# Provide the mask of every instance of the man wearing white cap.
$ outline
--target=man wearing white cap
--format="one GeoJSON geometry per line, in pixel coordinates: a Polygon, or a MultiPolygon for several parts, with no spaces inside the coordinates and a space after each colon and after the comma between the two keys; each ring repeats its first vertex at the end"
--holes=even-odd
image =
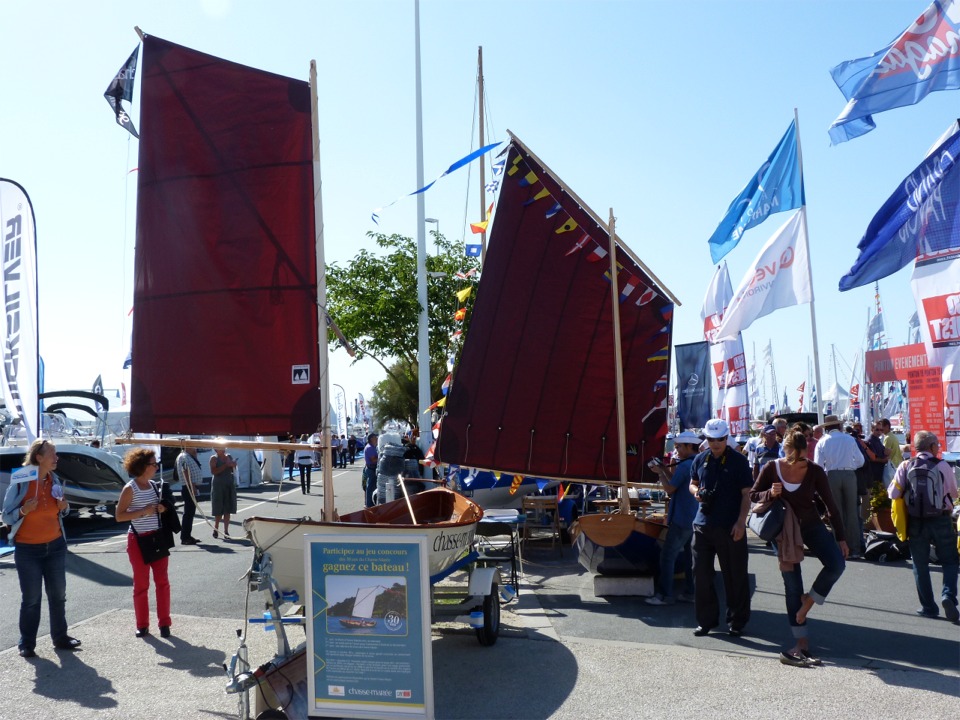
{"type": "Polygon", "coordinates": [[[750,617],[750,597],[748,573],[748,551],[745,531],[746,521],[750,506],[749,492],[753,484],[751,469],[745,456],[727,446],[728,427],[725,421],[716,418],[708,421],[704,430],[709,446],[708,450],[697,455],[692,464],[690,490],[699,500],[699,508],[694,520],[693,557],[695,584],[695,611],[698,624],[693,635],[704,636],[719,624],[719,602],[714,585],[715,560],[719,559],[726,595],[726,620],[731,637],[740,637],[750,617]]]}
{"type": "Polygon", "coordinates": [[[817,444],[814,453],[814,462],[826,470],[831,493],[840,511],[842,522],[845,528],[850,559],[862,558],[862,534],[855,529],[861,526],[858,504],[860,500],[857,488],[856,470],[864,464],[864,457],[855,438],[843,432],[841,428],[842,422],[837,415],[827,415],[824,419],[823,426],[825,434],[817,444]]]}
{"type": "Polygon", "coordinates": [[[667,532],[660,555],[660,589],[658,594],[646,600],[649,605],[670,605],[674,603],[674,577],[677,557],[683,552],[684,591],[679,597],[680,601],[693,602],[694,582],[692,569],[691,542],[693,531],[692,523],[699,504],[690,492],[690,470],[700,442],[699,436],[686,429],[674,438],[674,445],[678,462],[671,466],[665,466],[656,458],[647,465],[657,473],[662,486],[670,498],[667,519],[667,532]]]}

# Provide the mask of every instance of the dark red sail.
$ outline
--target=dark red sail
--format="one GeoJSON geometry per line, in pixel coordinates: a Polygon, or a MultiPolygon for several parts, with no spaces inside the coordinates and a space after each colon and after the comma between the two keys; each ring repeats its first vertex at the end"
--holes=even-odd
{"type": "Polygon", "coordinates": [[[133,330],[131,424],[139,432],[246,435],[312,432],[320,420],[314,207],[310,91],[308,83],[246,67],[148,36],[143,53],[133,330]]]}
{"type": "MultiPolygon", "coordinates": [[[[471,323],[447,399],[436,452],[442,462],[552,478],[619,480],[615,365],[610,283],[609,235],[592,213],[563,189],[560,182],[514,138],[508,152],[505,171],[471,323]]],[[[662,455],[665,436],[673,306],[668,296],[621,247],[617,252],[621,337],[624,374],[628,479],[639,480],[647,459],[662,455]]]]}

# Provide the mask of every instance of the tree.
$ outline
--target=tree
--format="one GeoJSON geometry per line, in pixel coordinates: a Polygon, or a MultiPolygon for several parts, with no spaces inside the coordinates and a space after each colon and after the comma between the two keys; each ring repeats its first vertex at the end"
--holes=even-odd
{"type": "MultiPolygon", "coordinates": [[[[417,297],[416,240],[396,234],[368,233],[387,254],[377,255],[363,249],[344,268],[335,263],[327,267],[328,312],[355,348],[357,358],[370,357],[380,364],[388,379],[374,388],[370,406],[379,420],[403,420],[417,425],[418,405],[418,327],[420,307],[417,297]]],[[[442,274],[428,277],[428,304],[431,395],[435,399],[447,374],[446,361],[451,349],[450,337],[456,329],[466,328],[473,298],[460,305],[455,293],[467,286],[454,275],[478,266],[478,261],[465,257],[464,243],[450,241],[433,230],[438,252],[427,257],[427,272],[442,274]],[[462,324],[454,321],[454,313],[462,306],[467,306],[467,316],[462,324]]]]}

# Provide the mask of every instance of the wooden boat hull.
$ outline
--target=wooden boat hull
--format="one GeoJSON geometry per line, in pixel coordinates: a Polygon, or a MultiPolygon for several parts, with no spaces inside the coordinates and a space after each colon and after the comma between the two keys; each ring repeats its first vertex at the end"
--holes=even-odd
{"type": "Polygon", "coordinates": [[[406,501],[402,498],[386,504],[364,509],[341,516],[340,522],[315,521],[307,519],[286,519],[266,517],[252,517],[244,521],[243,526],[249,538],[260,551],[269,552],[273,562],[272,574],[282,590],[296,590],[302,602],[305,597],[303,535],[336,535],[348,532],[352,534],[402,533],[427,534],[429,573],[434,575],[447,569],[472,547],[477,524],[483,515],[482,509],[470,500],[448,489],[436,488],[409,497],[417,523],[412,520],[406,501]]]}
{"type": "Polygon", "coordinates": [[[660,551],[656,538],[660,532],[654,534],[646,521],[629,514],[608,513],[582,515],[571,529],[574,545],[578,552],[578,560],[583,567],[590,572],[607,575],[648,575],[654,573],[658,565],[660,551]]]}

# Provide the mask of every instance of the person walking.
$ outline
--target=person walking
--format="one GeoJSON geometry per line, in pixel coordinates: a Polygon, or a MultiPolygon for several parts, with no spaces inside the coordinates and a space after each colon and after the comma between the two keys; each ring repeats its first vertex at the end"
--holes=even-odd
{"type": "Polygon", "coordinates": [[[657,473],[660,483],[670,499],[667,517],[667,531],[660,554],[659,592],[646,600],[646,604],[658,606],[675,604],[674,578],[677,557],[681,555],[684,574],[684,592],[678,597],[682,601],[693,602],[695,589],[692,562],[691,544],[693,533],[693,521],[698,509],[697,500],[690,491],[690,475],[693,459],[696,455],[700,440],[696,433],[686,430],[674,437],[674,445],[678,462],[671,466],[665,466],[658,458],[647,465],[657,473]]]}
{"type": "Polygon", "coordinates": [[[197,449],[184,447],[175,461],[175,470],[181,481],[181,498],[183,505],[183,517],[181,523],[181,545],[198,545],[200,541],[192,536],[192,529],[197,505],[196,501],[202,479],[202,471],[198,458],[197,449]]]}
{"type": "Polygon", "coordinates": [[[911,554],[915,582],[921,607],[916,611],[920,616],[936,618],[939,614],[933,592],[929,566],[930,545],[934,545],[942,570],[942,583],[940,604],[947,619],[954,623],[960,621],[958,606],[958,569],[960,565],[957,544],[957,538],[952,519],[952,508],[958,494],[957,481],[952,468],[944,461],[936,457],[940,445],[937,435],[921,429],[912,437],[916,458],[902,461],[886,491],[891,499],[904,498],[907,511],[907,536],[911,554]]]}
{"type": "Polygon", "coordinates": [[[351,465],[355,464],[355,461],[357,453],[357,449],[358,441],[355,435],[351,434],[348,439],[347,444],[348,453],[349,461],[351,465]]]}
{"type": "Polygon", "coordinates": [[[224,524],[224,538],[230,538],[229,530],[230,518],[237,510],[237,494],[236,471],[237,463],[233,457],[228,455],[225,448],[219,446],[211,458],[209,463],[212,474],[211,495],[211,513],[215,518],[213,536],[216,540],[219,536],[219,527],[222,520],[224,524]]]}
{"type": "Polygon", "coordinates": [[[362,475],[363,485],[365,493],[365,507],[371,507],[374,505],[373,498],[377,483],[378,446],[378,435],[375,433],[370,433],[367,439],[367,443],[364,449],[364,467],[362,475]]]}
{"type": "Polygon", "coordinates": [[[301,490],[302,494],[310,494],[311,478],[312,468],[314,461],[314,454],[312,448],[308,445],[309,439],[306,434],[302,434],[300,438],[301,447],[296,452],[296,457],[300,478],[301,490]]]}
{"type": "Polygon", "coordinates": [[[21,593],[18,648],[20,657],[33,659],[41,616],[42,591],[46,590],[51,637],[55,649],[74,650],[80,647],[81,641],[67,634],[66,607],[66,573],[65,568],[67,548],[63,519],[69,511],[69,504],[64,497],[62,484],[54,472],[58,462],[56,446],[48,441],[37,439],[30,445],[23,461],[23,469],[11,473],[11,483],[4,496],[2,515],[3,522],[10,526],[8,541],[14,545],[14,557],[21,593]]]}
{"type": "Polygon", "coordinates": [[[142,638],[150,635],[149,591],[151,571],[153,575],[158,623],[161,637],[170,637],[171,618],[170,587],[168,576],[169,556],[160,558],[148,564],[144,561],[137,538],[151,535],[159,531],[161,526],[160,513],[167,511],[162,503],[158,484],[153,479],[159,468],[154,451],[138,447],[128,451],[124,458],[124,468],[132,478],[122,489],[116,510],[115,517],[118,522],[130,522],[127,537],[127,554],[133,573],[133,599],[136,627],[135,637],[142,638]]]}
{"type": "Polygon", "coordinates": [[[849,552],[840,512],[832,496],[826,474],[819,466],[807,460],[808,441],[803,431],[789,430],[783,442],[785,457],[767,464],[760,473],[750,493],[751,502],[765,504],[781,499],[790,510],[776,545],[783,580],[788,621],[795,643],[790,649],[780,653],[780,663],[795,666],[820,665],[821,661],[810,653],[806,618],[814,604],[823,604],[831,589],[845,570],[845,559],[849,552]],[[823,565],[809,592],[804,593],[801,566],[804,555],[804,544],[823,565]],[[832,534],[822,522],[816,502],[817,495],[822,500],[829,514],[832,534]]]}
{"type": "Polygon", "coordinates": [[[856,470],[864,464],[865,458],[856,439],[841,430],[841,421],[837,415],[827,415],[822,424],[825,432],[815,449],[814,462],[823,468],[827,475],[832,495],[840,511],[842,523],[847,530],[847,541],[849,548],[849,558],[854,559],[862,556],[862,538],[857,530],[860,526],[858,506],[860,501],[859,497],[856,470]]]}
{"type": "Polygon", "coordinates": [[[750,617],[750,597],[748,573],[748,550],[745,532],[746,521],[750,506],[749,492],[753,484],[751,470],[745,456],[727,446],[728,426],[724,420],[716,418],[707,421],[704,431],[709,448],[696,456],[691,467],[690,491],[700,502],[693,524],[693,556],[695,587],[696,636],[704,636],[719,624],[719,602],[714,584],[715,561],[719,560],[726,596],[726,620],[731,637],[740,637],[750,617]]]}

